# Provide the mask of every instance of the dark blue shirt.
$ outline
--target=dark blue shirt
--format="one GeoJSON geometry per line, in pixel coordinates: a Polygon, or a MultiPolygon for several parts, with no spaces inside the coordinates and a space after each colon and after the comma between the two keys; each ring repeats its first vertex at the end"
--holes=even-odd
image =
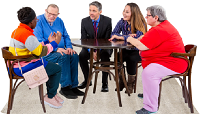
{"type": "MultiPolygon", "coordinates": [[[[126,40],[130,35],[128,34],[132,34],[131,29],[131,25],[128,24],[128,22],[123,20],[123,17],[117,24],[111,34],[111,36],[112,38],[112,35],[123,36],[125,41],[126,41],[126,40]],[[122,35],[121,33],[122,31],[122,35]]],[[[143,36],[143,32],[142,32],[138,30],[136,30],[136,34],[138,34],[133,38],[137,38],[136,39],[140,37],[142,34],[143,36]]]]}
{"type": "MultiPolygon", "coordinates": [[[[125,41],[127,40],[127,39],[130,35],[128,34],[132,34],[131,29],[131,25],[128,24],[128,22],[123,20],[123,17],[117,24],[111,34],[111,38],[113,35],[122,36],[123,36],[125,41]],[[122,35],[121,33],[122,31],[122,35]]],[[[138,30],[137,29],[135,34],[137,35],[133,38],[137,38],[136,39],[140,37],[142,34],[143,36],[143,32],[142,32],[138,30]]],[[[139,50],[137,48],[133,48],[133,50],[139,50]]]]}

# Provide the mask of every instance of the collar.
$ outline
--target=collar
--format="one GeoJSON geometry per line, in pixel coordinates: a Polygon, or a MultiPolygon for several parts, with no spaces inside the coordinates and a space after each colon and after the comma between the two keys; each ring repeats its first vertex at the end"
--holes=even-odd
{"type": "MultiPolygon", "coordinates": [[[[99,17],[97,21],[95,22],[99,23],[100,19],[100,14],[99,17]]],[[[91,21],[94,22],[94,20],[91,21]]]]}
{"type": "Polygon", "coordinates": [[[20,24],[18,28],[24,28],[32,32],[33,32],[33,28],[32,30],[28,25],[21,23],[20,24]]]}

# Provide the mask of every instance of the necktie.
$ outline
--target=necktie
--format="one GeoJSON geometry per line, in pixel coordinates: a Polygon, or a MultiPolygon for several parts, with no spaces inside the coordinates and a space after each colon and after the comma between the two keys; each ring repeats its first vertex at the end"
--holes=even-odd
{"type": "Polygon", "coordinates": [[[95,20],[93,26],[94,30],[95,40],[97,37],[97,31],[96,22],[95,20]]]}

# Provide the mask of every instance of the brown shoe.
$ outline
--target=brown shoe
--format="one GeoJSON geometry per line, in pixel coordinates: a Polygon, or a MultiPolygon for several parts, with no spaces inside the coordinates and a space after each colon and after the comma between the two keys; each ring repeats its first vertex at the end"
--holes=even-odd
{"type": "MultiPolygon", "coordinates": [[[[119,90],[122,91],[125,87],[124,83],[123,82],[122,76],[123,75],[119,74],[119,90]]],[[[114,90],[117,91],[117,89],[114,90]]],[[[126,78],[125,77],[125,79],[126,79],[126,78]]]]}
{"type": "MultiPolygon", "coordinates": [[[[128,80],[127,84],[129,92],[132,93],[133,93],[133,88],[135,84],[135,77],[137,76],[133,75],[128,75],[128,80]]],[[[128,93],[126,90],[125,93],[128,93]]]]}

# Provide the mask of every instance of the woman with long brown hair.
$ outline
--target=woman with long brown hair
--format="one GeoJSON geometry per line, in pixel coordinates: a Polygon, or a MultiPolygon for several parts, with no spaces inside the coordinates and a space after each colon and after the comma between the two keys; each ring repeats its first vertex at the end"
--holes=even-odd
{"type": "MultiPolygon", "coordinates": [[[[147,31],[147,25],[145,20],[137,4],[133,3],[128,3],[125,7],[124,11],[123,12],[123,18],[118,22],[113,31],[111,34],[111,38],[109,40],[111,41],[115,39],[120,40],[126,40],[130,36],[137,39],[138,38],[142,35],[144,35],[147,31]],[[122,33],[122,34],[119,33],[123,32],[122,33]]],[[[123,49],[122,51],[122,54],[123,62],[126,61],[126,66],[128,77],[128,84],[127,82],[128,88],[130,93],[133,93],[133,87],[135,83],[136,69],[137,68],[136,66],[138,61],[142,61],[141,60],[139,53],[139,50],[136,48],[131,48],[127,49],[123,49]]],[[[121,76],[118,77],[120,78],[119,81],[120,91],[122,91],[124,87],[123,81],[121,76]]]]}

